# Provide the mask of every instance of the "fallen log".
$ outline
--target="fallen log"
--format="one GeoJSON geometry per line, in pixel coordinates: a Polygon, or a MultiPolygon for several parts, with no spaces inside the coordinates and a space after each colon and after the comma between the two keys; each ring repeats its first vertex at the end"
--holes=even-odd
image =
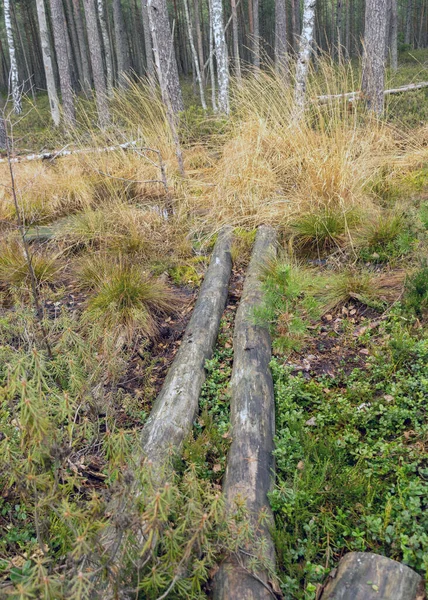
{"type": "MultiPolygon", "coordinates": [[[[227,512],[232,518],[236,509],[236,500],[241,499],[245,502],[256,537],[265,541],[266,557],[273,568],[275,560],[274,546],[269,531],[272,520],[267,494],[271,488],[274,465],[273,454],[274,420],[274,398],[272,377],[269,367],[271,356],[271,339],[267,327],[254,324],[254,308],[260,304],[262,297],[260,270],[263,261],[275,252],[275,233],[273,229],[263,226],[258,229],[256,240],[246,278],[242,298],[236,315],[234,337],[234,359],[231,383],[231,407],[232,441],[228,456],[224,484],[227,512]],[[267,517],[267,521],[258,522],[262,510],[267,517]]],[[[249,555],[254,549],[245,547],[242,555],[229,557],[222,564],[214,579],[214,599],[219,600],[270,600],[273,595],[266,570],[262,567],[254,574],[247,568],[249,555]]]]}
{"type": "MultiPolygon", "coordinates": [[[[316,97],[316,100],[320,102],[321,104],[329,102],[330,100],[343,99],[348,99],[349,102],[353,102],[356,100],[360,99],[364,96],[361,91],[354,91],[348,93],[329,95],[321,95],[316,97]]],[[[384,90],[384,96],[391,95],[402,93],[408,91],[412,91],[428,87],[428,82],[420,82],[418,83],[410,84],[396,88],[393,88],[388,90],[384,90]]]]}
{"type": "Polygon", "coordinates": [[[421,600],[425,598],[423,582],[421,576],[408,567],[400,563],[383,556],[371,553],[357,552],[350,552],[342,558],[337,569],[333,570],[319,600],[421,600]]]}
{"type": "Polygon", "coordinates": [[[205,378],[205,361],[211,357],[218,332],[221,317],[225,307],[232,264],[231,256],[232,230],[227,228],[221,231],[213,251],[210,263],[191,318],[184,335],[179,349],[158,397],[155,402],[148,420],[143,428],[141,442],[143,456],[150,460],[155,471],[162,467],[167,460],[170,453],[179,451],[184,440],[190,431],[198,410],[199,395],[205,378]]]}

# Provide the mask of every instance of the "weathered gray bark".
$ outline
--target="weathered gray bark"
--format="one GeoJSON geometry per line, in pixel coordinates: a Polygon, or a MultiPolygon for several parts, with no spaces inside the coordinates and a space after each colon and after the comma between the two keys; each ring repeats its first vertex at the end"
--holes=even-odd
{"type": "Polygon", "coordinates": [[[10,65],[10,69],[8,86],[12,95],[14,112],[19,115],[22,111],[21,92],[19,85],[18,70],[15,50],[15,46],[12,27],[10,0],[4,0],[4,12],[6,35],[9,52],[10,65]]]}
{"type": "Polygon", "coordinates": [[[304,0],[303,25],[299,45],[299,50],[296,67],[295,80],[295,94],[296,118],[301,118],[305,107],[306,87],[313,42],[315,19],[315,12],[316,0],[304,0]]]}
{"type": "Polygon", "coordinates": [[[195,70],[196,78],[199,88],[201,103],[204,110],[208,109],[207,108],[203,84],[201,73],[201,67],[204,66],[199,64],[199,60],[193,38],[192,28],[189,11],[188,0],[183,0],[184,4],[185,14],[187,27],[190,46],[195,70]]]}
{"type": "Polygon", "coordinates": [[[390,0],[391,4],[391,10],[390,33],[390,65],[392,70],[395,71],[398,69],[398,43],[397,39],[398,35],[398,21],[397,0],[390,0]]]}
{"type": "Polygon", "coordinates": [[[184,108],[177,66],[168,15],[166,0],[148,0],[149,21],[152,35],[152,40],[157,57],[155,55],[155,62],[160,85],[168,94],[170,104],[174,113],[181,112],[184,108]]]}
{"type": "Polygon", "coordinates": [[[405,38],[404,40],[406,45],[411,45],[413,42],[413,34],[412,30],[413,20],[413,0],[407,0],[406,17],[406,23],[405,38]]]}
{"type": "Polygon", "coordinates": [[[74,125],[75,121],[75,111],[71,75],[71,67],[67,51],[67,34],[65,26],[65,18],[61,0],[50,0],[52,24],[56,54],[60,83],[61,92],[65,121],[70,125],[74,125]]]}
{"type": "Polygon", "coordinates": [[[84,0],[84,4],[88,36],[88,40],[96,95],[96,100],[99,123],[101,127],[107,126],[110,121],[110,116],[107,98],[107,92],[104,71],[102,53],[102,47],[98,29],[97,16],[94,0],[84,0]]]}
{"type": "Polygon", "coordinates": [[[189,433],[198,410],[199,395],[205,378],[205,361],[211,357],[218,332],[219,324],[226,302],[232,265],[231,258],[232,233],[229,228],[220,233],[191,318],[176,356],[159,395],[154,404],[150,416],[143,429],[142,436],[142,454],[150,459],[156,472],[162,468],[171,451],[179,451],[185,438],[189,433]]]}
{"type": "Polygon", "coordinates": [[[6,150],[7,148],[7,133],[5,121],[3,116],[0,112],[0,150],[6,150]]]}
{"type": "Polygon", "coordinates": [[[195,24],[197,43],[199,63],[201,71],[202,83],[205,84],[204,61],[203,39],[202,34],[199,2],[198,0],[194,0],[193,4],[195,24]]]}
{"type": "Polygon", "coordinates": [[[275,3],[275,65],[277,72],[285,76],[287,73],[287,23],[286,0],[276,0],[275,3]]]}
{"type": "Polygon", "coordinates": [[[223,11],[222,0],[211,0],[212,10],[212,22],[214,38],[215,50],[217,67],[218,87],[218,107],[221,113],[229,114],[229,76],[227,50],[223,17],[223,11]]]}
{"type": "Polygon", "coordinates": [[[83,80],[81,84],[85,92],[89,93],[91,89],[91,72],[87,49],[87,45],[81,9],[80,0],[72,0],[73,4],[73,9],[77,35],[80,55],[82,64],[83,80]]]}
{"type": "MultiPolygon", "coordinates": [[[[258,230],[250,264],[248,269],[242,296],[235,320],[234,343],[234,359],[231,383],[231,407],[232,441],[227,460],[227,467],[223,486],[228,514],[232,516],[236,510],[235,500],[241,499],[245,502],[252,524],[257,530],[256,534],[266,540],[267,557],[273,568],[275,554],[267,523],[261,524],[257,521],[262,510],[273,523],[267,495],[271,489],[274,465],[273,444],[275,422],[273,382],[269,367],[271,356],[271,341],[268,328],[254,324],[254,310],[262,300],[262,291],[260,279],[260,270],[263,262],[275,253],[275,231],[269,227],[262,226],[258,230]]],[[[272,600],[267,574],[264,570],[256,573],[257,578],[248,573],[242,566],[246,563],[244,553],[240,563],[236,557],[227,559],[220,567],[214,581],[214,600],[272,600]]],[[[248,553],[252,548],[245,548],[248,553]]]]}
{"type": "Polygon", "coordinates": [[[107,94],[110,98],[113,93],[113,65],[111,48],[109,35],[106,18],[104,0],[97,0],[97,8],[103,44],[106,67],[106,88],[107,94]]]}
{"type": "Polygon", "coordinates": [[[344,556],[323,590],[320,600],[421,600],[425,597],[422,578],[415,572],[406,566],[383,556],[371,553],[351,552],[344,556]]]}
{"type": "Polygon", "coordinates": [[[379,114],[383,113],[384,101],[385,55],[386,42],[387,38],[387,18],[388,0],[366,0],[365,23],[364,46],[363,60],[362,89],[369,110],[379,114]]]}
{"type": "Polygon", "coordinates": [[[115,38],[118,76],[118,83],[121,85],[126,85],[126,78],[128,74],[129,76],[130,64],[129,49],[127,44],[126,31],[121,2],[121,0],[113,0],[113,17],[115,38]]]}
{"type": "Polygon", "coordinates": [[[253,60],[253,64],[256,69],[260,68],[260,33],[259,4],[259,0],[252,0],[253,14],[253,35],[252,42],[253,60]]]}
{"type": "Polygon", "coordinates": [[[44,68],[50,108],[52,119],[55,125],[58,126],[60,122],[60,112],[59,101],[56,88],[52,62],[52,56],[51,47],[45,9],[44,0],[36,0],[37,12],[44,68]]]}
{"type": "Polygon", "coordinates": [[[300,35],[301,31],[300,14],[300,0],[291,0],[292,4],[291,11],[293,35],[293,46],[295,51],[297,52],[299,45],[300,35]]]}
{"type": "Polygon", "coordinates": [[[153,82],[155,75],[155,69],[153,57],[153,48],[152,44],[150,28],[148,11],[147,4],[147,0],[141,0],[142,12],[142,17],[144,33],[145,52],[146,58],[146,74],[150,82],[153,82]]]}
{"type": "Polygon", "coordinates": [[[241,71],[241,67],[239,49],[238,19],[237,14],[236,0],[231,0],[231,13],[232,19],[233,41],[234,56],[235,74],[237,79],[241,83],[242,76],[241,71]]]}

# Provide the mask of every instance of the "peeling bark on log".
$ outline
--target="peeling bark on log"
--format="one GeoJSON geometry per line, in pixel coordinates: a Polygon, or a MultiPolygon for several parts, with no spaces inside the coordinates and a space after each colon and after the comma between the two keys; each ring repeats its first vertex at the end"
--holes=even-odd
{"type": "MultiPolygon", "coordinates": [[[[273,385],[269,365],[271,358],[271,340],[268,328],[254,324],[253,310],[262,300],[260,277],[260,264],[275,252],[275,231],[262,225],[258,230],[255,244],[235,322],[234,343],[234,361],[231,383],[232,397],[231,402],[232,444],[228,455],[224,486],[228,514],[233,515],[235,508],[235,500],[239,497],[245,500],[252,523],[259,530],[255,534],[266,539],[267,558],[273,565],[275,553],[267,524],[259,525],[258,518],[263,509],[272,520],[267,494],[272,487],[274,420],[274,400],[273,385]]],[[[267,572],[257,572],[254,577],[245,568],[245,559],[238,560],[234,557],[226,560],[220,567],[214,581],[214,600],[270,600],[273,594],[269,586],[267,572]]]]}
{"type": "Polygon", "coordinates": [[[338,568],[334,570],[321,595],[319,600],[423,600],[425,597],[422,578],[410,568],[402,564],[380,555],[360,552],[352,552],[345,555],[340,562],[338,568]]]}
{"type": "Polygon", "coordinates": [[[190,321],[188,325],[176,356],[142,433],[142,449],[144,456],[150,460],[155,471],[161,468],[168,459],[171,449],[175,451],[179,450],[185,438],[189,433],[197,413],[200,391],[205,378],[205,361],[211,357],[218,332],[219,324],[226,302],[232,265],[231,256],[232,230],[227,228],[220,233],[190,321]]]}

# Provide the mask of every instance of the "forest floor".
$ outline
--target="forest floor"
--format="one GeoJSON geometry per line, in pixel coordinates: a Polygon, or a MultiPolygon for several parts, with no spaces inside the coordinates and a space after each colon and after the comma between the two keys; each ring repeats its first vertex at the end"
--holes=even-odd
{"type": "MultiPolygon", "coordinates": [[[[229,385],[233,360],[233,323],[257,226],[267,222],[279,229],[279,257],[265,266],[263,277],[264,302],[253,319],[270,327],[273,343],[272,369],[276,404],[276,485],[269,498],[274,512],[279,584],[285,599],[314,599],[325,576],[349,550],[374,551],[404,562],[425,576],[428,568],[427,459],[428,342],[428,93],[425,89],[389,99],[385,119],[376,122],[361,107],[339,102],[320,107],[313,102],[303,123],[290,125],[291,94],[272,74],[262,74],[233,90],[232,115],[229,121],[188,106],[179,123],[187,177],[180,177],[162,105],[139,83],[112,101],[115,124],[108,132],[97,130],[91,101],[80,100],[80,126],[72,135],[50,129],[44,97],[12,128],[16,155],[55,149],[104,147],[135,140],[133,149],[97,153],[85,152],[52,160],[14,163],[16,189],[43,313],[42,326],[35,316],[29,274],[17,229],[16,214],[8,187],[0,187],[0,598],[93,598],[107,579],[114,579],[121,590],[138,589],[141,598],[158,599],[176,578],[175,564],[187,557],[169,598],[209,598],[216,565],[243,532],[226,518],[219,494],[230,440],[229,385]],[[218,229],[226,223],[234,226],[233,273],[215,352],[206,365],[207,377],[200,399],[200,412],[169,486],[159,494],[150,477],[142,469],[139,501],[130,501],[127,467],[134,462],[140,433],[180,343],[206,269],[218,229]],[[157,528],[158,541],[150,560],[141,565],[131,539],[119,565],[107,562],[98,538],[111,518],[111,501],[121,502],[121,514],[114,519],[122,534],[141,519],[157,528]],[[166,169],[168,190],[159,181],[161,164],[166,169]],[[199,524],[205,514],[208,524],[202,531],[199,524]]],[[[308,95],[357,89],[358,65],[340,67],[322,61],[309,86],[308,95]]],[[[398,74],[387,74],[391,86],[427,79],[428,56],[420,51],[402,57],[398,74]]],[[[8,164],[0,163],[1,182],[8,184],[8,164]]]]}

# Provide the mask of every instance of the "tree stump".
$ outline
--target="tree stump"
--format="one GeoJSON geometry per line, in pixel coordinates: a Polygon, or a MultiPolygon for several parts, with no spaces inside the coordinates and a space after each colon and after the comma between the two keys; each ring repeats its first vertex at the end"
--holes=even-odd
{"type": "Polygon", "coordinates": [[[425,600],[424,586],[422,578],[415,571],[400,563],[383,556],[372,553],[356,552],[350,552],[342,558],[337,569],[332,572],[319,600],[425,600]]]}

